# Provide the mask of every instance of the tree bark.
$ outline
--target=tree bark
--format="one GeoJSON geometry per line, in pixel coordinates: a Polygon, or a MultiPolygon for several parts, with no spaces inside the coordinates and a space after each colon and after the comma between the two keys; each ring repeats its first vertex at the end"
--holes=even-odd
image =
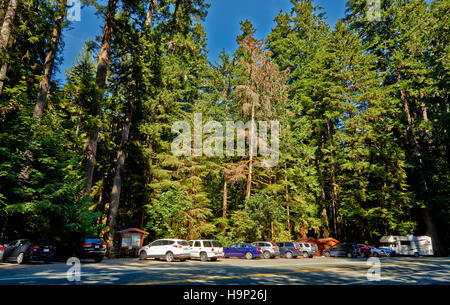
{"type": "Polygon", "coordinates": [[[44,66],[44,73],[40,82],[36,105],[34,111],[33,118],[39,122],[46,106],[49,87],[51,77],[57,52],[60,39],[61,32],[62,30],[64,17],[66,13],[67,1],[65,0],[60,0],[58,12],[55,21],[54,27],[52,31],[52,36],[50,44],[50,49],[45,59],[44,66]]]}
{"type": "Polygon", "coordinates": [[[145,24],[146,27],[151,27],[152,23],[152,19],[154,11],[155,8],[157,4],[157,0],[152,0],[149,5],[149,9],[147,13],[145,24]]]}
{"type": "Polygon", "coordinates": [[[224,178],[223,195],[223,199],[222,214],[222,218],[226,219],[227,211],[227,181],[225,176],[224,178]]]}
{"type": "Polygon", "coordinates": [[[2,66],[0,72],[0,96],[2,92],[6,78],[7,69],[6,52],[7,47],[10,40],[11,32],[11,25],[14,20],[18,2],[17,0],[10,0],[8,7],[5,14],[2,26],[0,37],[0,54],[2,57],[2,66]]]}
{"type": "Polygon", "coordinates": [[[255,106],[253,102],[252,103],[251,124],[251,128],[249,135],[249,167],[247,183],[245,201],[245,209],[247,209],[247,201],[249,198],[251,194],[252,175],[253,169],[253,143],[254,135],[255,129],[254,131],[255,119],[254,113],[255,111],[255,106]]]}
{"type": "MultiPolygon", "coordinates": [[[[106,84],[107,70],[109,62],[109,57],[112,39],[112,35],[114,22],[114,18],[118,0],[109,0],[108,3],[107,10],[103,32],[101,47],[100,49],[96,77],[96,85],[97,89],[100,93],[97,102],[96,111],[95,115],[101,116],[101,107],[100,105],[103,99],[106,84]]],[[[85,194],[90,195],[93,179],[98,139],[99,127],[95,124],[88,132],[87,138],[84,150],[83,163],[85,170],[85,177],[87,185],[86,187],[85,194]]]]}
{"type": "MultiPolygon", "coordinates": [[[[431,237],[432,241],[432,247],[436,254],[441,254],[439,235],[435,223],[431,208],[429,202],[427,198],[428,194],[428,187],[423,171],[424,166],[423,161],[421,154],[422,153],[422,149],[419,144],[417,137],[414,131],[413,123],[405,90],[401,90],[401,99],[403,103],[405,115],[407,119],[407,137],[412,145],[414,154],[418,158],[419,164],[419,175],[420,183],[424,192],[423,199],[426,206],[422,209],[422,213],[425,224],[426,232],[431,237]]],[[[426,109],[427,108],[423,108],[423,116],[424,120],[428,120],[426,109]]],[[[397,78],[397,82],[401,82],[401,75],[398,73],[396,73],[397,78]]]]}
{"type": "Polygon", "coordinates": [[[285,191],[286,207],[287,219],[287,223],[288,233],[291,234],[291,230],[290,215],[289,195],[288,181],[287,176],[287,166],[286,161],[284,165],[285,169],[285,177],[284,175],[285,183],[285,191]]]}
{"type": "Polygon", "coordinates": [[[128,140],[131,126],[131,121],[133,109],[133,97],[131,97],[130,102],[130,108],[126,117],[122,132],[121,142],[117,156],[116,166],[111,195],[110,209],[109,222],[109,232],[107,240],[108,246],[109,249],[113,249],[113,245],[114,233],[117,220],[118,210],[120,201],[121,185],[122,180],[121,171],[124,165],[126,157],[125,146],[128,140]]]}

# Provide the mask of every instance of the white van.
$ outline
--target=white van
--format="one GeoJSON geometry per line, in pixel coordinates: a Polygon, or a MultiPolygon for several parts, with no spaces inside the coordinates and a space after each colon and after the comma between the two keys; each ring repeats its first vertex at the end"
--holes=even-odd
{"type": "Polygon", "coordinates": [[[390,249],[394,251],[396,255],[412,255],[416,256],[423,255],[435,255],[432,246],[432,242],[431,237],[427,236],[414,236],[410,234],[405,236],[392,236],[394,235],[387,236],[383,236],[380,240],[381,244],[380,248],[386,248],[390,249]]]}

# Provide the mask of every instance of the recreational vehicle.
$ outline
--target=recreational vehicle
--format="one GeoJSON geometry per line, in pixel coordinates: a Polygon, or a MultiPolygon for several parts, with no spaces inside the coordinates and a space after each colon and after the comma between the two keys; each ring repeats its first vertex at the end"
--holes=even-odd
{"type": "Polygon", "coordinates": [[[411,235],[401,236],[395,236],[392,235],[388,236],[383,236],[380,241],[381,243],[381,248],[387,248],[395,251],[395,255],[412,255],[416,256],[423,255],[434,255],[431,237],[427,236],[415,236],[411,235]]]}

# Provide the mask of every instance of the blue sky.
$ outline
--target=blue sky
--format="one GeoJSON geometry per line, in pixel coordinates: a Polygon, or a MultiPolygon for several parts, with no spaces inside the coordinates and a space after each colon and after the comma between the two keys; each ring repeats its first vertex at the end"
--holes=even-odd
{"type": "MultiPolygon", "coordinates": [[[[248,19],[253,23],[256,33],[256,38],[264,38],[268,35],[275,24],[273,20],[280,10],[288,11],[292,8],[290,0],[208,0],[211,5],[204,24],[207,35],[208,51],[209,49],[208,57],[210,61],[216,60],[218,55],[224,47],[227,52],[232,53],[236,48],[236,36],[240,34],[240,21],[248,19]]],[[[63,54],[63,63],[58,67],[60,71],[55,74],[56,79],[64,81],[64,71],[70,68],[74,60],[80,52],[85,41],[89,38],[93,40],[102,33],[103,20],[99,17],[95,15],[96,9],[91,6],[87,6],[81,9],[81,21],[72,22],[70,30],[66,29],[63,34],[64,45],[63,54]]],[[[347,0],[316,0],[315,4],[323,7],[326,14],[328,23],[333,26],[339,18],[343,17],[345,12],[345,4],[347,0]]],[[[98,1],[101,3],[105,1],[98,1]]]]}

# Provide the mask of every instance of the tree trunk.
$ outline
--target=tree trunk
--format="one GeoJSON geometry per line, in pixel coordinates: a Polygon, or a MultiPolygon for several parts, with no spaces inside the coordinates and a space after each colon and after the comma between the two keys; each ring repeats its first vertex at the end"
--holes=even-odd
{"type": "Polygon", "coordinates": [[[247,207],[247,201],[249,198],[251,194],[252,175],[253,167],[253,147],[254,131],[255,133],[254,126],[254,111],[255,113],[254,107],[255,109],[254,103],[252,103],[251,124],[251,126],[249,136],[249,167],[247,183],[245,200],[245,204],[244,205],[246,211],[247,207]]]}
{"type": "MultiPolygon", "coordinates": [[[[100,49],[96,77],[96,86],[100,93],[97,102],[96,115],[101,116],[101,109],[100,105],[104,95],[104,90],[106,86],[106,80],[112,36],[115,12],[118,0],[109,0],[108,3],[107,10],[103,32],[101,47],[100,49]]],[[[92,185],[98,139],[99,127],[96,125],[89,130],[84,150],[83,163],[85,170],[85,176],[87,185],[86,187],[85,194],[90,195],[92,185]]]]}
{"type": "Polygon", "coordinates": [[[291,230],[290,215],[289,195],[289,190],[287,182],[288,182],[287,177],[287,167],[286,162],[284,166],[285,168],[285,178],[284,176],[285,182],[285,195],[286,203],[287,221],[287,226],[289,235],[291,234],[291,230]]]}
{"type": "MultiPolygon", "coordinates": [[[[400,90],[401,98],[404,104],[404,109],[408,124],[407,127],[407,137],[412,145],[413,149],[413,153],[418,157],[419,165],[419,175],[420,183],[424,192],[423,198],[425,206],[422,210],[422,214],[425,222],[426,234],[432,238],[432,245],[434,250],[437,255],[441,253],[439,237],[438,231],[435,224],[434,219],[431,208],[429,202],[427,198],[428,194],[428,187],[423,171],[424,166],[421,154],[422,150],[420,146],[417,138],[414,131],[411,113],[410,114],[409,106],[405,90],[400,90]]],[[[423,108],[423,114],[424,120],[428,120],[426,109],[427,108],[423,108]]],[[[401,75],[397,72],[397,82],[401,82],[401,75]]]]}
{"type": "Polygon", "coordinates": [[[8,7],[5,14],[2,26],[0,37],[0,54],[2,57],[2,65],[0,71],[0,96],[2,92],[6,78],[7,68],[7,60],[6,51],[11,34],[11,25],[14,21],[16,10],[18,2],[17,0],[10,0],[8,7]]]}
{"type": "Polygon", "coordinates": [[[223,195],[223,199],[222,214],[222,218],[225,219],[226,219],[227,211],[227,181],[225,176],[224,178],[223,195]]]}
{"type": "Polygon", "coordinates": [[[46,105],[49,86],[58,47],[61,33],[63,25],[63,21],[66,11],[67,4],[66,0],[60,0],[60,4],[54,27],[52,31],[52,36],[50,44],[50,49],[45,59],[44,66],[44,73],[40,82],[38,95],[33,115],[34,119],[40,121],[42,115],[44,111],[46,105]]]}
{"type": "Polygon", "coordinates": [[[152,0],[149,5],[149,9],[147,13],[145,24],[145,26],[150,27],[151,27],[152,23],[152,19],[154,11],[155,8],[157,4],[157,0],[152,0]]]}
{"type": "Polygon", "coordinates": [[[133,96],[130,100],[130,108],[126,117],[122,132],[121,142],[117,156],[117,160],[111,195],[110,209],[109,222],[109,231],[107,241],[109,249],[113,249],[113,245],[114,233],[117,220],[118,210],[120,201],[121,185],[122,178],[121,173],[122,168],[125,162],[126,154],[124,146],[125,146],[128,140],[131,126],[131,122],[133,102],[133,96]]]}

